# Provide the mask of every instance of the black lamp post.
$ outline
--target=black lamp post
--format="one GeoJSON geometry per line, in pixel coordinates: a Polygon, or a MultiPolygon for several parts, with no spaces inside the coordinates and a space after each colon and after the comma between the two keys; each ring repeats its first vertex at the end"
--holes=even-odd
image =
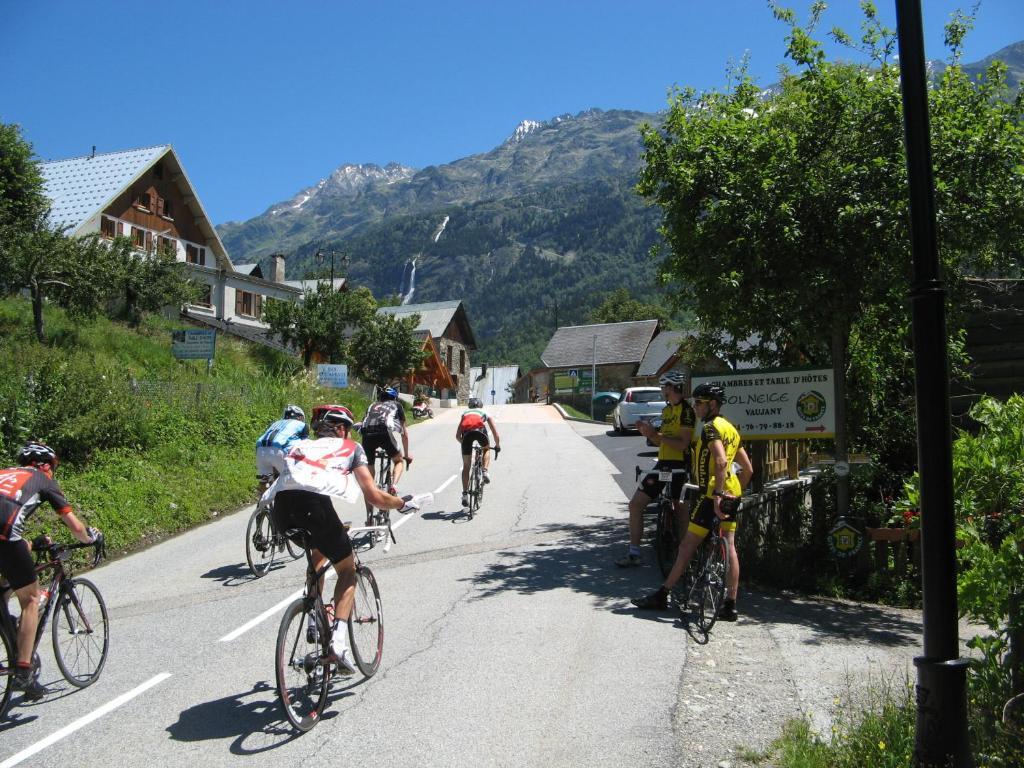
{"type": "Polygon", "coordinates": [[[952,451],[944,285],[940,274],[937,246],[927,86],[920,0],[896,0],[901,79],[910,202],[913,278],[910,292],[915,366],[916,409],[921,496],[923,628],[923,655],[914,659],[917,670],[917,710],[914,764],[921,767],[944,766],[967,768],[973,766],[967,731],[966,662],[959,655],[955,538],[952,477],[952,451]]]}

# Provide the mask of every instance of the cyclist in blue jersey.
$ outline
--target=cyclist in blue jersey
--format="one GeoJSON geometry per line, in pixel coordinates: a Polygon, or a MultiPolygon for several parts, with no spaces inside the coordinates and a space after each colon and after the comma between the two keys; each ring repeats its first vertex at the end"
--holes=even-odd
{"type": "Polygon", "coordinates": [[[272,423],[256,442],[256,459],[257,475],[260,481],[260,493],[262,494],[273,479],[284,471],[284,458],[293,443],[309,437],[309,429],[306,423],[303,408],[289,404],[284,410],[282,418],[272,423]]]}

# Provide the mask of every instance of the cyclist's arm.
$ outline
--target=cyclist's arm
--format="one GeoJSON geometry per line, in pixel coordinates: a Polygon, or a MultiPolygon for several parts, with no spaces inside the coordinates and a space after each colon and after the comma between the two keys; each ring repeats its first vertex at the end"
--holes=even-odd
{"type": "Polygon", "coordinates": [[[408,432],[406,427],[404,423],[402,425],[401,439],[403,450],[403,455],[407,460],[412,458],[409,451],[409,443],[408,432]]]}
{"type": "Polygon", "coordinates": [[[656,441],[652,437],[652,441],[659,445],[665,445],[670,448],[683,452],[689,450],[692,436],[692,428],[683,428],[678,436],[667,436],[660,433],[654,433],[658,436],[656,441]]]}
{"type": "Polygon", "coordinates": [[[715,495],[716,503],[716,510],[724,488],[725,481],[727,474],[727,470],[729,463],[726,456],[724,446],[721,440],[716,439],[711,442],[709,446],[712,455],[713,463],[713,491],[715,495]]]}
{"type": "Polygon", "coordinates": [[[497,430],[496,426],[492,418],[488,415],[487,420],[490,430],[494,437],[495,447],[496,449],[500,448],[500,437],[497,430]]]}
{"type": "Polygon", "coordinates": [[[368,467],[364,465],[354,468],[353,473],[367,502],[380,509],[400,509],[406,504],[402,499],[382,491],[378,488],[368,467]]]}
{"type": "Polygon", "coordinates": [[[746,489],[753,476],[753,470],[751,462],[744,448],[741,445],[735,456],[735,460],[740,466],[740,470],[738,477],[740,484],[742,490],[746,489]]]}
{"type": "Polygon", "coordinates": [[[61,519],[69,528],[75,537],[82,543],[88,544],[93,543],[93,538],[86,527],[69,508],[65,511],[59,511],[61,519]]]}

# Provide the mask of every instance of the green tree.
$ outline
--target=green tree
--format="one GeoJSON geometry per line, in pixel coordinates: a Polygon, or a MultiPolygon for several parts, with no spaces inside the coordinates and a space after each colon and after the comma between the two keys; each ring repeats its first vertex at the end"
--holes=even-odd
{"type": "MultiPolygon", "coordinates": [[[[729,349],[730,355],[771,364],[833,364],[837,374],[837,452],[845,453],[846,376],[889,390],[861,392],[851,418],[852,434],[863,444],[883,430],[902,435],[900,451],[913,455],[908,296],[910,272],[908,200],[898,66],[890,60],[895,47],[894,34],[879,23],[872,2],[862,2],[864,21],[859,42],[836,29],[831,36],[865,55],[865,64],[829,62],[812,34],[825,3],[814,2],[808,27],[799,27],[792,12],[774,5],[775,16],[788,25],[787,54],[797,70],[784,73],[779,87],[765,94],[740,66],[734,84],[724,92],[676,91],[662,127],[644,127],[645,163],[637,190],[662,208],[661,231],[667,246],[661,272],[676,301],[695,310],[707,349],[735,346],[730,340],[758,340],[749,350],[729,349]],[[872,362],[883,370],[854,368],[872,362]]],[[[972,19],[958,15],[946,30],[953,61],[929,93],[942,261],[953,307],[963,291],[963,279],[970,274],[1004,274],[1018,267],[1024,239],[1024,141],[1022,97],[1006,100],[1005,67],[994,62],[980,82],[971,82],[959,66],[960,46],[972,19]]],[[[838,504],[845,509],[846,484],[840,482],[838,504]]]]}
{"type": "Polygon", "coordinates": [[[660,321],[662,330],[670,328],[670,318],[668,310],[659,304],[652,304],[643,302],[634,298],[626,288],[620,288],[605,295],[600,305],[590,312],[589,319],[591,323],[612,323],[655,319],[660,321]]]}
{"type": "Polygon", "coordinates": [[[334,362],[349,359],[349,340],[354,332],[373,315],[377,308],[376,301],[365,286],[352,291],[336,292],[326,282],[318,284],[315,290],[306,291],[300,302],[272,301],[266,303],[263,318],[273,332],[279,335],[283,343],[292,345],[300,350],[304,366],[308,367],[315,353],[334,362]]]}
{"type": "Polygon", "coordinates": [[[18,125],[0,123],[0,233],[9,227],[23,231],[37,227],[46,215],[49,204],[43,190],[43,180],[37,163],[33,158],[32,145],[22,138],[18,125]]]}
{"type": "Polygon", "coordinates": [[[129,238],[117,237],[111,242],[105,242],[95,235],[83,241],[89,247],[99,246],[109,249],[113,270],[110,279],[110,286],[119,301],[123,301],[123,315],[131,325],[138,325],[145,312],[155,312],[166,306],[180,306],[194,299],[198,294],[198,287],[188,278],[185,266],[169,248],[162,248],[150,254],[145,254],[137,250],[129,238]]]}
{"type": "Polygon", "coordinates": [[[375,313],[363,322],[353,337],[350,357],[355,375],[368,382],[384,385],[404,376],[420,367],[424,359],[423,342],[414,336],[414,332],[419,322],[419,314],[400,317],[385,313],[375,313]]]}

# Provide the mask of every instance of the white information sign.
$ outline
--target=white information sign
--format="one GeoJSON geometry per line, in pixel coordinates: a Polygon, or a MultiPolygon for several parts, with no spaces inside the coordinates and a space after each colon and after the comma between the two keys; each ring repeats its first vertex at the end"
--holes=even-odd
{"type": "Polygon", "coordinates": [[[718,383],[725,389],[726,400],[720,414],[735,426],[744,440],[833,438],[835,434],[835,409],[834,376],[832,369],[778,369],[692,375],[692,388],[704,383],[718,383]]]}
{"type": "Polygon", "coordinates": [[[172,331],[172,340],[171,347],[172,355],[177,359],[202,359],[213,360],[215,353],[216,330],[183,329],[172,331]]]}
{"type": "Polygon", "coordinates": [[[334,388],[344,388],[348,386],[348,378],[347,365],[341,364],[317,364],[317,381],[320,386],[334,388]]]}

